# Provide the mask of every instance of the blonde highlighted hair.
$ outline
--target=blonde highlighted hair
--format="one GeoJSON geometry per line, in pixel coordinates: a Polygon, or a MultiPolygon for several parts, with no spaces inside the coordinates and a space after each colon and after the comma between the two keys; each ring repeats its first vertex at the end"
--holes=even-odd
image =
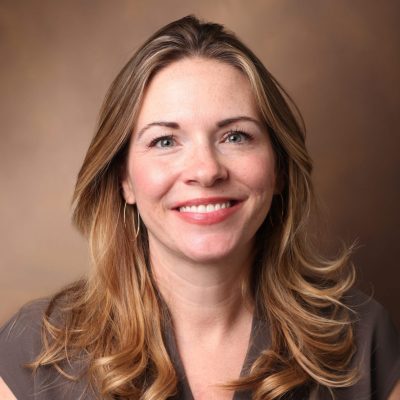
{"type": "Polygon", "coordinates": [[[166,348],[164,334],[169,314],[153,280],[149,266],[147,229],[142,226],[136,240],[134,225],[139,223],[135,206],[127,206],[127,221],[124,225],[124,201],[121,191],[121,178],[124,172],[129,142],[145,90],[151,79],[159,70],[180,59],[194,57],[217,60],[236,67],[249,79],[263,120],[268,128],[277,161],[277,170],[282,182],[282,192],[273,199],[269,214],[257,234],[257,249],[253,266],[251,292],[258,310],[268,321],[271,346],[259,355],[247,375],[225,386],[232,390],[251,390],[254,399],[278,400],[294,390],[317,384],[331,388],[344,387],[355,383],[356,372],[349,367],[354,351],[351,311],[342,302],[343,295],[354,283],[354,269],[349,262],[350,249],[345,249],[336,260],[324,259],[307,239],[307,226],[313,201],[313,191],[311,179],[312,163],[305,147],[305,131],[301,117],[294,103],[251,50],[219,24],[201,22],[191,15],[165,26],[149,38],[138,50],[114,80],[106,96],[101,112],[98,127],[79,173],[73,198],[74,209],[73,222],[89,241],[93,269],[87,279],[74,283],[53,298],[44,318],[43,330],[44,350],[32,365],[34,369],[50,365],[70,379],[78,379],[65,368],[66,363],[83,357],[85,364],[84,373],[95,392],[103,398],[118,396],[128,399],[160,400],[173,396],[177,387],[177,375],[166,348]]]}

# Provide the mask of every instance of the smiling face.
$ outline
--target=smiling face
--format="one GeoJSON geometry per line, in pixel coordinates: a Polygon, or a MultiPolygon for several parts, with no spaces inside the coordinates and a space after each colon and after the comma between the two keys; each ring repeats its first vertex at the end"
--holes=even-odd
{"type": "Polygon", "coordinates": [[[199,263],[226,260],[249,253],[252,247],[255,234],[267,215],[273,195],[276,191],[275,157],[266,128],[261,121],[249,81],[239,70],[225,63],[201,58],[186,58],[169,65],[156,74],[147,88],[131,140],[125,177],[122,183],[125,200],[131,204],[136,203],[142,220],[148,229],[150,254],[177,258],[199,263]]]}

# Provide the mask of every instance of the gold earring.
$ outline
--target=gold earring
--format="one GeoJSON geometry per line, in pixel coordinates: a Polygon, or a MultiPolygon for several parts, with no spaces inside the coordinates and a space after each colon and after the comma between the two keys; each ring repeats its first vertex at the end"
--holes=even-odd
{"type": "Polygon", "coordinates": [[[137,205],[136,207],[137,215],[137,231],[136,229],[135,222],[134,222],[135,238],[136,239],[137,239],[140,231],[140,217],[137,205]]]}
{"type": "Polygon", "coordinates": [[[123,220],[124,226],[126,229],[126,210],[127,202],[125,201],[123,212],[123,220]]]}

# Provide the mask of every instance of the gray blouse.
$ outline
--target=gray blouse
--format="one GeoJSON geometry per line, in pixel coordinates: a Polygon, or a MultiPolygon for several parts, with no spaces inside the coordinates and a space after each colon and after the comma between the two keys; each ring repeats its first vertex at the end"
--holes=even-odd
{"type": "MultiPolygon", "coordinates": [[[[83,379],[74,382],[66,379],[51,367],[41,367],[35,375],[22,365],[33,360],[39,354],[41,347],[41,319],[49,300],[41,299],[26,305],[4,325],[0,329],[0,375],[19,400],[45,400],[66,399],[95,400],[95,396],[87,387],[87,382],[83,379]]],[[[357,291],[353,291],[346,298],[347,303],[358,313],[355,325],[357,351],[352,365],[358,365],[361,373],[361,379],[352,387],[333,390],[336,400],[386,400],[395,384],[400,378],[400,338],[387,312],[380,304],[357,291]]],[[[248,350],[241,374],[245,375],[252,363],[261,351],[269,346],[268,324],[265,320],[253,317],[252,330],[248,350]]],[[[173,400],[193,400],[193,396],[185,376],[184,369],[176,347],[173,331],[171,328],[165,335],[166,345],[176,369],[179,380],[178,393],[173,400]]],[[[292,399],[325,400],[332,398],[327,390],[321,387],[315,387],[310,391],[306,388],[293,394],[292,399]]],[[[83,369],[83,363],[74,361],[64,367],[74,375],[83,369]]],[[[251,392],[236,392],[232,400],[242,400],[251,399],[251,392]]]]}

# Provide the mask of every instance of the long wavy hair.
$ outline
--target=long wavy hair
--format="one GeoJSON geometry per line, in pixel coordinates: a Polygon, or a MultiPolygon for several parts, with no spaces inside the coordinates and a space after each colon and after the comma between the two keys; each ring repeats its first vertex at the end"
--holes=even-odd
{"type": "Polygon", "coordinates": [[[305,128],[300,114],[291,99],[252,51],[234,35],[218,24],[201,22],[193,16],[187,16],[162,27],[140,47],[114,80],[106,96],[100,115],[97,131],[90,145],[78,177],[73,198],[74,211],[73,222],[89,241],[92,267],[88,277],[71,285],[52,298],[43,320],[43,351],[31,366],[35,369],[50,365],[70,379],[80,379],[64,367],[76,358],[85,360],[84,374],[94,391],[101,397],[152,400],[166,399],[176,393],[177,375],[166,348],[164,333],[170,317],[153,279],[149,265],[147,229],[142,225],[138,236],[134,226],[140,223],[136,206],[125,207],[121,189],[121,176],[125,167],[129,143],[146,87],[157,72],[174,62],[185,58],[198,57],[220,61],[239,69],[249,80],[262,117],[269,131],[277,162],[277,170],[282,182],[282,192],[274,197],[268,216],[257,233],[257,249],[252,270],[251,293],[261,316],[267,319],[271,345],[258,356],[247,375],[225,385],[229,390],[251,390],[253,399],[280,400],[298,388],[320,385],[331,389],[353,385],[358,372],[350,368],[354,345],[351,311],[343,302],[343,295],[355,282],[354,268],[349,262],[350,248],[345,248],[335,260],[321,256],[307,235],[307,225],[314,198],[311,178],[312,164],[305,145],[305,128]]]}

